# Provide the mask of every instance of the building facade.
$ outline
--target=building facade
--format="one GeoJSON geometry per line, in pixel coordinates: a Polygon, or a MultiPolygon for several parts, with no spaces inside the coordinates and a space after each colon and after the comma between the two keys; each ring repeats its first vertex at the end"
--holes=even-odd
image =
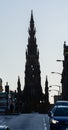
{"type": "Polygon", "coordinates": [[[63,66],[62,79],[62,99],[64,100],[68,100],[68,45],[67,47],[66,42],[64,42],[64,57],[63,66]]]}

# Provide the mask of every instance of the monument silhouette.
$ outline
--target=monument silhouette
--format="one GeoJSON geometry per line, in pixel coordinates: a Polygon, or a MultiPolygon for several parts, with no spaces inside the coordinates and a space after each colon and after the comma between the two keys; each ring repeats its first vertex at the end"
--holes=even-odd
{"type": "Polygon", "coordinates": [[[30,26],[28,29],[29,36],[28,39],[28,43],[26,52],[26,56],[25,71],[25,78],[24,93],[24,98],[25,104],[27,111],[35,111],[37,110],[42,99],[42,94],[41,79],[41,73],[40,69],[39,56],[39,51],[37,47],[36,40],[36,35],[35,37],[36,31],[36,29],[34,25],[33,11],[31,11],[30,26]]]}

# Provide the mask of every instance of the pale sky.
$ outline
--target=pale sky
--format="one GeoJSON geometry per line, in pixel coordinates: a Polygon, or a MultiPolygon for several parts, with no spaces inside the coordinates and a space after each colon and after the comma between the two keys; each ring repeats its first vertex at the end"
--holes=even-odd
{"type": "MultiPolygon", "coordinates": [[[[0,0],[0,78],[2,78],[3,82],[3,89],[7,81],[9,85],[11,90],[16,90],[17,88],[17,83],[18,75],[20,76],[21,84],[21,88],[23,91],[24,85],[24,80],[25,74],[24,76],[25,67],[25,63],[26,61],[25,56],[25,52],[27,47],[28,41],[28,29],[30,21],[31,11],[32,10],[33,10],[34,22],[35,22],[36,32],[37,43],[40,55],[39,54],[39,58],[41,73],[41,84],[44,92],[46,75],[48,76],[49,86],[52,85],[61,85],[60,80],[61,82],[61,76],[57,74],[51,74],[52,71],[62,73],[62,68],[63,70],[62,63],[60,62],[56,62],[57,59],[61,59],[62,60],[64,59],[63,54],[63,45],[65,40],[67,45],[68,43],[68,0],[0,0]]],[[[51,95],[54,96],[52,95],[56,92],[52,92],[51,95]]],[[[57,86],[56,89],[58,89],[57,86]]],[[[56,93],[57,95],[57,90],[56,93]]]]}

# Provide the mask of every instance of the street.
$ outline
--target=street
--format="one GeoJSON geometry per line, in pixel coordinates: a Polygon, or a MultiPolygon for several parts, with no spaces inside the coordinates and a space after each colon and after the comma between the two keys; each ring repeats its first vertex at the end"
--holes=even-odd
{"type": "Polygon", "coordinates": [[[49,128],[48,115],[46,114],[32,113],[30,114],[24,114],[14,115],[10,115],[4,116],[6,115],[0,116],[0,125],[8,125],[10,129],[11,130],[49,130],[49,128]]]}

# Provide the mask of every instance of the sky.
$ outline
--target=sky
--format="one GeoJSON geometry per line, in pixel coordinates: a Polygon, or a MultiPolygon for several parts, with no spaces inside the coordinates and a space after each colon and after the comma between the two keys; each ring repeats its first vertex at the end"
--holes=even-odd
{"type": "MultiPolygon", "coordinates": [[[[63,53],[63,49],[64,41],[66,41],[67,46],[68,44],[68,0],[42,0],[44,1],[38,0],[10,0],[0,0],[0,78],[2,78],[3,82],[3,90],[6,83],[7,81],[10,87],[10,90],[15,90],[17,89],[17,85],[18,75],[20,76],[21,83],[21,87],[22,91],[24,87],[24,83],[25,73],[24,75],[25,69],[26,58],[25,53],[27,48],[28,40],[28,29],[30,22],[31,10],[33,10],[33,14],[36,30],[36,35],[37,43],[40,55],[39,56],[40,67],[41,73],[41,83],[43,91],[44,91],[45,86],[46,74],[48,77],[49,86],[54,85],[59,85],[61,88],[61,75],[55,73],[55,74],[50,73],[53,72],[51,71],[62,73],[63,68],[63,64],[62,62],[58,62],[55,60],[59,59],[63,60],[64,58],[63,53]]],[[[55,94],[57,94],[57,91],[51,91],[50,94],[53,101],[53,97],[52,96],[55,94]]],[[[54,88],[58,90],[58,87],[54,86],[51,87],[54,88]]]]}

